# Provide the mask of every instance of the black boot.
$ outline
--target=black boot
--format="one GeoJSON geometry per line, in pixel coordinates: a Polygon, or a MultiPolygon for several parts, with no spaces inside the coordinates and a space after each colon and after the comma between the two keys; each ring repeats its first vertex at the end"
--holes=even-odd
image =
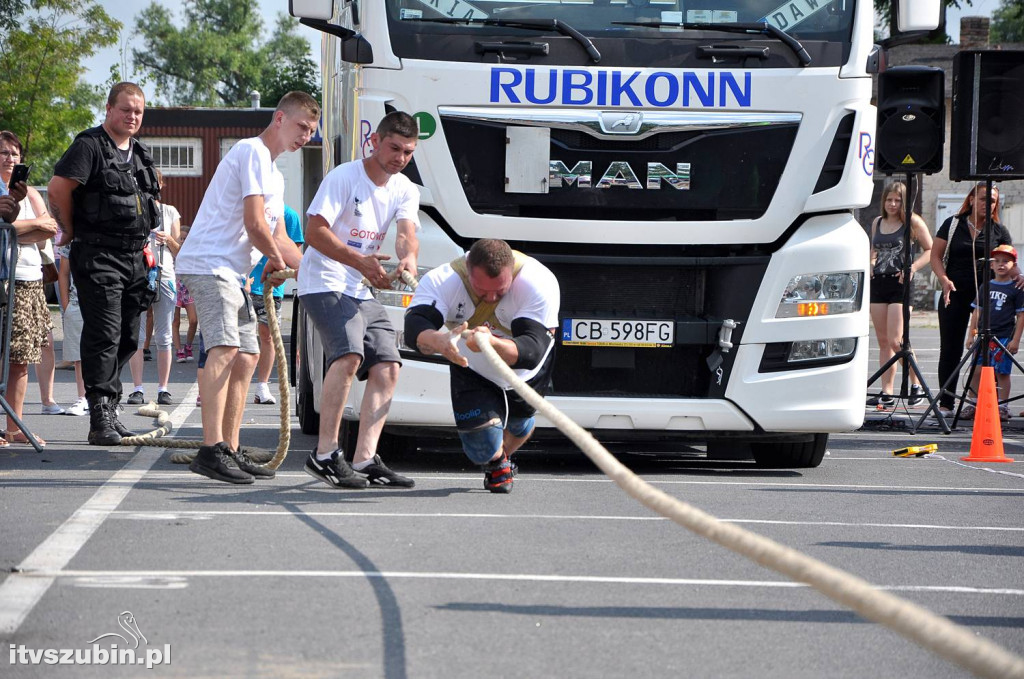
{"type": "Polygon", "coordinates": [[[108,398],[95,396],[88,397],[90,421],[90,430],[88,436],[89,445],[106,446],[116,446],[120,444],[122,437],[115,428],[111,411],[112,406],[108,398]]]}
{"type": "Polygon", "coordinates": [[[108,403],[108,409],[109,409],[112,421],[112,425],[116,431],[122,438],[136,436],[136,434],[127,428],[119,421],[118,412],[121,408],[120,403],[120,396],[115,400],[108,403]]]}

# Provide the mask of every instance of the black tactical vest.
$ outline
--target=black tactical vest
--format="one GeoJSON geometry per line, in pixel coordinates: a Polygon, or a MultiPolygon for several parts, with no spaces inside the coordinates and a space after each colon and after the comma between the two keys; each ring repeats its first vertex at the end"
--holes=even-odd
{"type": "Polygon", "coordinates": [[[135,244],[146,238],[151,230],[161,225],[161,212],[156,202],[159,198],[159,190],[151,153],[147,147],[137,140],[133,140],[131,156],[127,162],[120,162],[121,154],[102,127],[98,126],[82,132],[75,139],[82,138],[100,153],[101,168],[92,174],[87,182],[74,192],[74,221],[76,238],[84,240],[97,237],[123,239],[127,244],[124,249],[136,249],[135,244]]]}

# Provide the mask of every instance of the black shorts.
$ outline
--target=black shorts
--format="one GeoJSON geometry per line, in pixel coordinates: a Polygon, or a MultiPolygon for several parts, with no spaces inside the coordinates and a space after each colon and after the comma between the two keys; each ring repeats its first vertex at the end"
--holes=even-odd
{"type": "Polygon", "coordinates": [[[902,303],[904,299],[904,285],[899,281],[898,274],[887,274],[883,275],[876,275],[871,278],[870,304],[887,304],[902,303]]]}
{"type": "MultiPolygon", "coordinates": [[[[450,382],[453,411],[457,429],[461,431],[471,431],[495,424],[504,428],[507,418],[530,418],[537,411],[513,390],[505,390],[470,369],[452,365],[450,369],[450,382]]],[[[550,381],[550,374],[548,370],[543,370],[528,384],[542,395],[547,392],[550,381]]]]}

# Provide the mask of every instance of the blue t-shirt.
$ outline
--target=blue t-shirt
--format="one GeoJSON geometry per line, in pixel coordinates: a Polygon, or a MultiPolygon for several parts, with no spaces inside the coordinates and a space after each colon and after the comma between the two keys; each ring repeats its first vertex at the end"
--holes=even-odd
{"type": "MultiPolygon", "coordinates": [[[[300,217],[298,213],[290,207],[286,205],[284,209],[284,218],[287,234],[291,240],[297,244],[302,244],[304,240],[300,217]]],[[[263,287],[261,281],[263,270],[268,258],[264,255],[249,274],[253,281],[250,287],[250,292],[257,295],[263,296],[263,287]]],[[[283,298],[285,283],[281,283],[273,289],[273,296],[277,298],[283,298]]]]}
{"type": "MultiPolygon", "coordinates": [[[[992,279],[989,283],[990,289],[989,321],[992,334],[1001,339],[1012,338],[1015,326],[1017,313],[1024,312],[1024,290],[1017,289],[1013,280],[1001,282],[992,279]]],[[[978,308],[976,302],[971,307],[978,308]]]]}

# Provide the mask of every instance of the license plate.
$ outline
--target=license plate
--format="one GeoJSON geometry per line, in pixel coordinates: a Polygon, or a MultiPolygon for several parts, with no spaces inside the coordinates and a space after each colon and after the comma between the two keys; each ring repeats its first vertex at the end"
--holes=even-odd
{"type": "Polygon", "coordinates": [[[674,338],[674,322],[666,320],[622,320],[600,319],[563,319],[562,324],[562,345],[571,346],[661,347],[672,347],[674,338]]]}

